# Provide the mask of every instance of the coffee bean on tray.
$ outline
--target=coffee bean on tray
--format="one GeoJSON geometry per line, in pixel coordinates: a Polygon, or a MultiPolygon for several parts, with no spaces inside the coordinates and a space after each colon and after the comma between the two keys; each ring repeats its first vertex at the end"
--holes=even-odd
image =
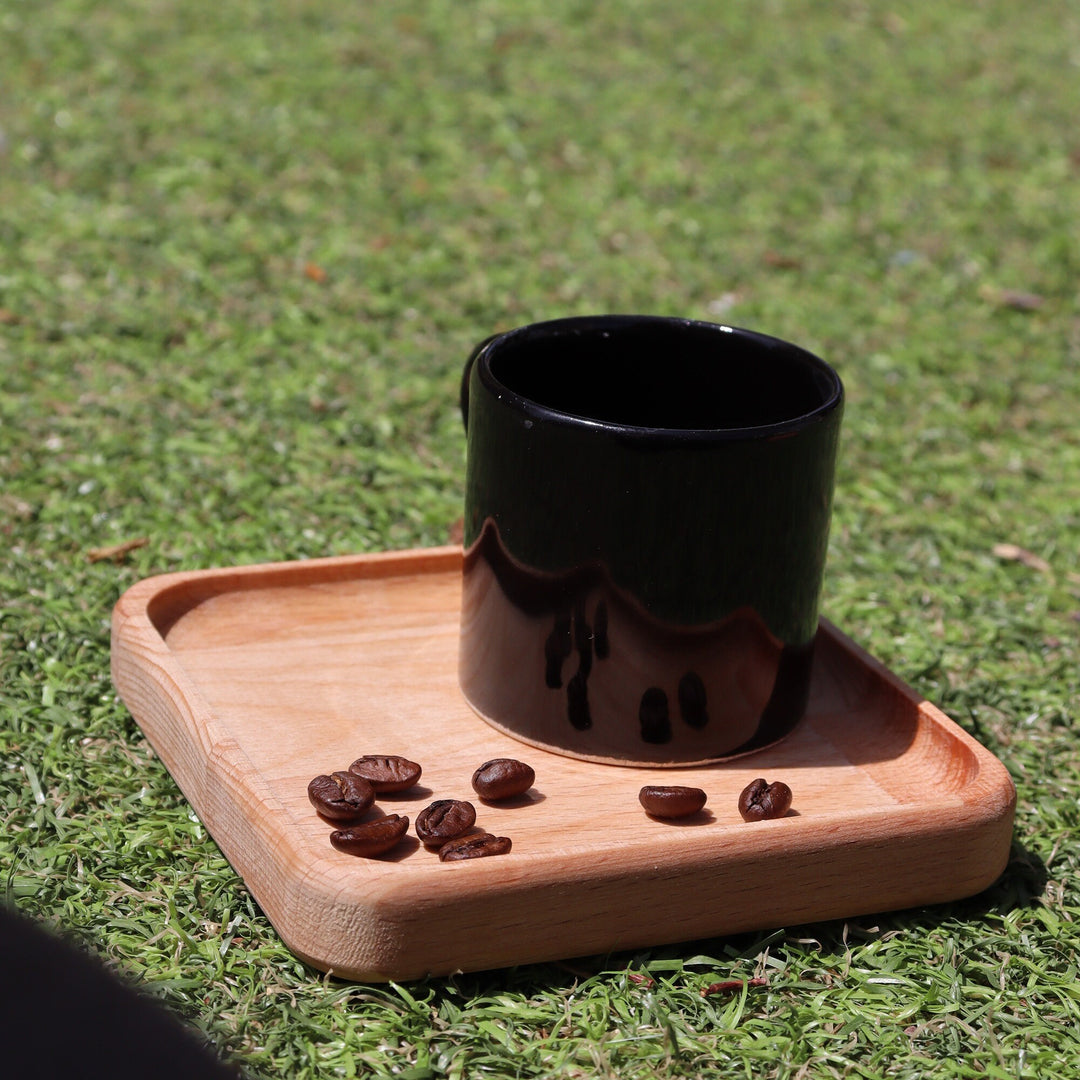
{"type": "Polygon", "coordinates": [[[465,800],[445,799],[433,802],[418,814],[415,823],[415,830],[418,837],[427,847],[440,847],[449,841],[468,833],[476,822],[476,812],[474,806],[465,800]]]}
{"type": "Polygon", "coordinates": [[[439,850],[440,861],[456,861],[505,854],[511,851],[512,843],[508,837],[500,837],[485,833],[476,833],[453,839],[442,845],[439,850]]]}
{"type": "Polygon", "coordinates": [[[359,758],[349,766],[349,771],[369,781],[377,792],[396,792],[405,790],[416,785],[421,777],[422,769],[420,765],[403,757],[395,755],[366,755],[359,758]]]}
{"type": "Polygon", "coordinates": [[[472,779],[472,785],[477,794],[482,798],[489,801],[499,801],[521,795],[533,785],[535,778],[534,770],[526,764],[514,759],[500,758],[487,761],[474,772],[472,779]]]}
{"type": "Polygon", "coordinates": [[[394,814],[369,822],[353,825],[345,829],[332,832],[330,836],[330,842],[335,849],[351,855],[362,857],[374,857],[385,853],[397,845],[404,837],[409,827],[409,818],[402,815],[394,814]]]}
{"type": "Polygon", "coordinates": [[[757,821],[782,817],[789,811],[792,801],[792,792],[788,785],[778,780],[770,784],[763,778],[756,778],[741,793],[738,804],[739,812],[745,821],[757,821]]]}
{"type": "Polygon", "coordinates": [[[359,821],[374,802],[375,789],[368,781],[350,772],[338,771],[328,775],[323,774],[312,779],[308,786],[308,797],[312,804],[323,817],[333,821],[345,823],[359,821]]]}
{"type": "Polygon", "coordinates": [[[648,785],[641,788],[639,798],[641,805],[650,816],[665,819],[676,819],[690,816],[698,812],[704,807],[707,797],[705,791],[697,787],[679,786],[648,785]]]}

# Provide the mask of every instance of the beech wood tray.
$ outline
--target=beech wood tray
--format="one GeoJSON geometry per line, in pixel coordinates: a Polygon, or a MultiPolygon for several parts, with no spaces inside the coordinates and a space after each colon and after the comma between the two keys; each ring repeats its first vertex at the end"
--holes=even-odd
{"type": "Polygon", "coordinates": [[[476,718],[461,696],[456,680],[461,554],[456,547],[181,573],[149,578],[127,591],[114,610],[112,672],[118,691],[193,807],[289,947],[306,962],[347,979],[397,980],[592,954],[947,901],[979,892],[1003,871],[1010,847],[1016,790],[999,760],[824,620],[821,625],[809,714],[795,734],[776,747],[728,764],[672,770],[591,764],[524,746],[476,718]],[[434,798],[467,797],[478,807],[478,825],[514,841],[509,855],[446,865],[412,839],[381,860],[359,859],[335,851],[305,792],[312,776],[342,768],[364,753],[402,753],[425,767],[419,790],[378,799],[385,811],[414,815],[434,798]],[[473,796],[469,779],[479,763],[496,756],[520,757],[535,767],[537,782],[528,797],[509,807],[486,806],[473,796]],[[653,821],[640,809],[636,792],[647,782],[700,785],[710,796],[704,813],[683,825],[653,821]],[[785,780],[794,791],[793,811],[781,820],[744,824],[736,809],[738,792],[756,776],[785,780]]]}

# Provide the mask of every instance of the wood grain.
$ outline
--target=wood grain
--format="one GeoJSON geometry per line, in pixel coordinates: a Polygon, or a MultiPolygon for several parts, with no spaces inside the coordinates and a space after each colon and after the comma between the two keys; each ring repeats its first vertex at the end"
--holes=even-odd
{"type": "Polygon", "coordinates": [[[114,611],[112,667],[116,688],[195,810],[292,951],[318,968],[356,980],[402,979],[555,959],[947,901],[976,893],[996,879],[1008,859],[1015,799],[1014,784],[995,757],[826,622],[822,622],[809,714],[797,732],[780,745],[739,761],[675,771],[601,765],[527,747],[482,722],[464,702],[456,678],[461,549],[442,548],[176,574],[147,579],[126,592],[114,611]],[[413,839],[382,859],[358,859],[335,851],[305,792],[312,775],[342,768],[364,753],[401,753],[425,766],[419,790],[378,799],[382,810],[415,816],[433,798],[468,798],[477,804],[479,826],[514,839],[510,855],[445,865],[413,839]],[[474,798],[468,781],[477,765],[495,756],[519,757],[536,768],[536,785],[527,798],[512,806],[486,806],[474,798]],[[681,825],[654,821],[639,808],[637,791],[649,782],[699,785],[710,796],[703,814],[681,825]],[[782,820],[744,824],[735,807],[740,789],[758,775],[787,782],[795,792],[792,812],[782,820]]]}

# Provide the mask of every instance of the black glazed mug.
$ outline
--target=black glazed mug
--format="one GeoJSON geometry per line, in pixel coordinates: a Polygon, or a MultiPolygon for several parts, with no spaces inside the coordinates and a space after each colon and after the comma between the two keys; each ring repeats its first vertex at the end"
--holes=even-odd
{"type": "Polygon", "coordinates": [[[579,758],[624,764],[679,765],[721,760],[772,745],[795,728],[806,707],[828,535],[843,396],[841,380],[825,362],[796,346],[748,330],[675,318],[616,315],[572,318],[525,326],[490,338],[475,348],[461,383],[468,446],[459,678],[467,702],[490,724],[525,742],[579,758]]]}

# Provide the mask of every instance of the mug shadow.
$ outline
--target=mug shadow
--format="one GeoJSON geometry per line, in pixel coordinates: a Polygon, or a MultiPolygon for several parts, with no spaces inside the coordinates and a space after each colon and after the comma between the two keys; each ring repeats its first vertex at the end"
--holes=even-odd
{"type": "Polygon", "coordinates": [[[967,774],[970,750],[956,739],[952,722],[908,685],[823,619],[817,637],[809,700],[804,717],[791,734],[778,743],[716,765],[715,769],[743,769],[750,761],[764,769],[798,770],[802,768],[890,766],[911,752],[920,752],[929,761],[938,758],[934,771],[959,777],[967,774]]]}

